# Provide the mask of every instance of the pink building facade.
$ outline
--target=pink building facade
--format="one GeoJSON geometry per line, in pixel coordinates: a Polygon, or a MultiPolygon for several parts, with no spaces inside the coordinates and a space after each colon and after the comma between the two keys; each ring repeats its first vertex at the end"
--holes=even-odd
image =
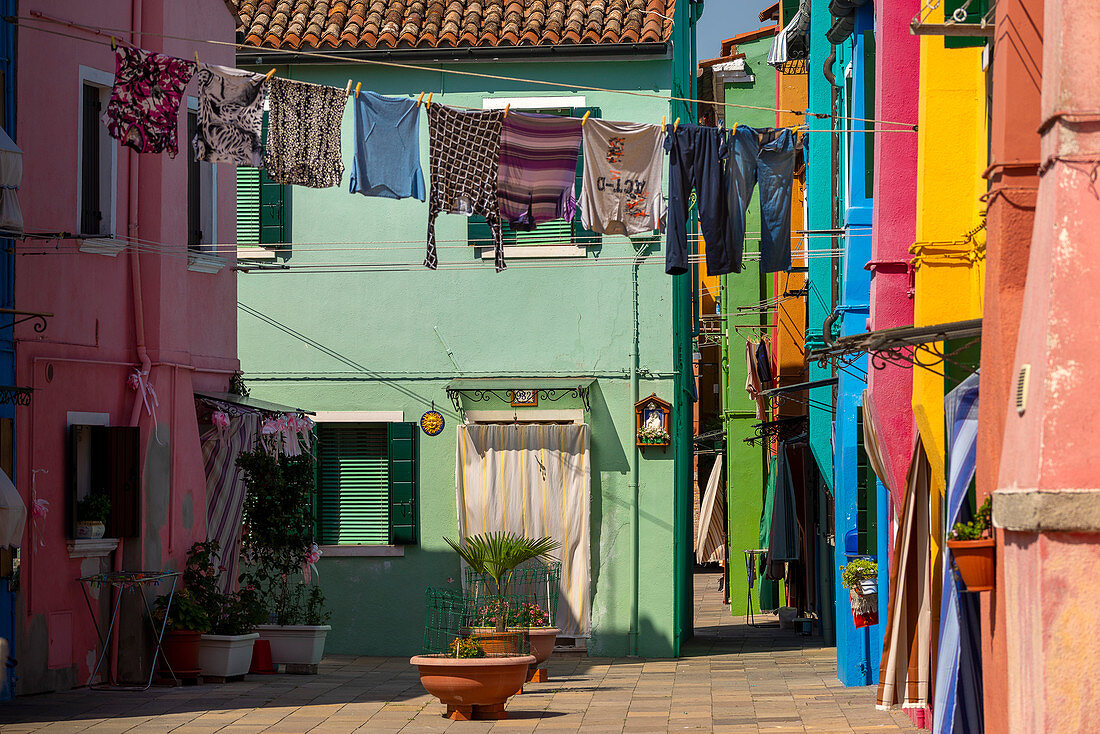
{"type": "MultiPolygon", "coordinates": [[[[189,88],[179,118],[179,155],[137,154],[110,138],[98,117],[106,106],[116,66],[108,37],[47,21],[61,20],[108,29],[132,29],[119,40],[179,57],[233,66],[234,47],[169,40],[164,35],[233,41],[236,18],[221,0],[176,3],[165,0],[41,0],[33,8],[48,18],[19,25],[17,44],[17,140],[25,155],[21,199],[27,232],[60,233],[55,239],[22,241],[16,245],[16,308],[52,314],[41,334],[26,324],[16,327],[16,384],[33,388],[31,403],[16,412],[15,482],[29,509],[37,498],[49,503],[45,516],[28,525],[21,552],[13,656],[18,659],[16,695],[62,689],[86,683],[99,648],[91,610],[103,621],[114,596],[109,588],[93,589],[87,605],[78,577],[112,570],[180,569],[190,543],[206,539],[206,487],[193,390],[225,391],[237,367],[234,256],[217,257],[214,244],[235,241],[235,170],[230,166],[195,167],[189,188],[188,107],[194,105],[194,84],[189,88]],[[106,541],[75,540],[72,508],[80,494],[107,488],[113,499],[106,541]],[[188,248],[197,220],[203,234],[188,248]]],[[[148,674],[151,648],[137,597],[124,600],[118,627],[121,641],[107,656],[122,677],[135,680],[148,674]]],[[[150,598],[168,588],[150,590],[150,598]]]]}

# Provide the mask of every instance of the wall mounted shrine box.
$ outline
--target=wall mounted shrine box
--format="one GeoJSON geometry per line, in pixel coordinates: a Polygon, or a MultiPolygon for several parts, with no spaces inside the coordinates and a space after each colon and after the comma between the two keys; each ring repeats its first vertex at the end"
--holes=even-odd
{"type": "Polygon", "coordinates": [[[652,447],[666,447],[670,445],[670,424],[671,404],[659,398],[654,393],[635,404],[636,420],[636,445],[643,448],[652,447]]]}

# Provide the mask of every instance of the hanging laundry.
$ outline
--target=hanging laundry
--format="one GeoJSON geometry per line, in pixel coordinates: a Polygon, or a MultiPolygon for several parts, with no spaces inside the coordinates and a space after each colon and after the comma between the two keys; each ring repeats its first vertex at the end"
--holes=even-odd
{"type": "Polygon", "coordinates": [[[354,149],[349,189],[351,193],[394,199],[413,198],[424,201],[426,197],[426,188],[420,162],[419,123],[419,106],[414,100],[384,96],[368,91],[361,91],[353,98],[354,122],[354,149]]]}
{"type": "Polygon", "coordinates": [[[662,188],[664,132],[660,126],[625,122],[612,122],[590,118],[583,127],[583,176],[581,194],[582,226],[591,231],[604,234],[636,235],[662,229],[665,210],[662,188]]]}
{"type": "Polygon", "coordinates": [[[270,178],[279,184],[291,184],[317,188],[331,187],[340,183],[344,168],[341,156],[341,121],[347,97],[345,90],[328,86],[312,84],[275,77],[271,80],[269,96],[270,105],[268,135],[264,156],[264,166],[270,178]]]}
{"type": "Polygon", "coordinates": [[[582,137],[582,127],[579,118],[513,112],[503,119],[497,191],[501,215],[516,232],[534,230],[536,225],[556,219],[572,220],[576,210],[575,182],[577,163],[582,137]]]}
{"type": "Polygon", "coordinates": [[[495,265],[498,272],[505,269],[500,211],[496,192],[503,114],[502,110],[480,111],[462,111],[437,104],[428,109],[430,183],[427,252],[424,265],[434,270],[438,263],[435,235],[435,219],[441,212],[484,216],[491,229],[495,251],[495,265]]]}
{"type": "Polygon", "coordinates": [[[687,226],[689,209],[689,198],[693,188],[696,192],[701,229],[706,245],[707,274],[717,275],[741,271],[741,251],[732,247],[728,225],[728,205],[721,161],[726,153],[724,132],[714,128],[688,124],[678,126],[668,125],[666,131],[665,150],[669,152],[669,209],[667,229],[666,273],[674,275],[688,272],[691,248],[688,242],[687,226]]]}
{"type": "Polygon", "coordinates": [[[195,77],[198,88],[197,132],[192,141],[195,160],[258,167],[262,166],[263,148],[261,139],[263,108],[266,95],[266,76],[217,65],[199,64],[195,77]]]}
{"type": "Polygon", "coordinates": [[[104,118],[111,136],[139,153],[158,153],[166,151],[171,159],[178,154],[177,134],[179,105],[185,88],[195,71],[195,63],[177,58],[126,46],[118,46],[116,50],[116,68],[114,85],[104,118]]]}
{"type": "Polygon", "coordinates": [[[761,384],[766,386],[770,384],[774,378],[772,370],[772,364],[766,339],[762,339],[755,345],[755,360],[758,374],[758,378],[761,384]]]}
{"type": "Polygon", "coordinates": [[[767,408],[765,398],[759,395],[762,389],[756,359],[756,343],[751,340],[746,340],[746,378],[745,389],[748,394],[756,403],[756,418],[762,420],[766,418],[767,408]]]}
{"type": "Polygon", "coordinates": [[[761,231],[760,250],[760,273],[767,273],[788,270],[791,265],[790,216],[795,154],[795,136],[790,129],[754,128],[739,124],[731,134],[727,150],[728,199],[732,244],[736,259],[736,266],[739,271],[746,229],[746,212],[754,187],[759,183],[761,231]]]}

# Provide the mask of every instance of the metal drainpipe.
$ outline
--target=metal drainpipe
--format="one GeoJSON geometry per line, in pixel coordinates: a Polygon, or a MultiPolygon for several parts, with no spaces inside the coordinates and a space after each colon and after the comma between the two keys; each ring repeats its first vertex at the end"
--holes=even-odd
{"type": "MultiPolygon", "coordinates": [[[[825,334],[830,330],[836,315],[835,310],[840,301],[839,284],[839,257],[835,256],[839,249],[839,238],[836,234],[839,224],[837,208],[839,195],[839,138],[837,133],[832,133],[831,137],[831,193],[830,206],[831,228],[834,233],[832,238],[832,248],[834,255],[831,259],[832,279],[831,277],[832,305],[833,312],[823,326],[823,341],[828,345],[832,340],[825,334]]],[[[823,74],[831,86],[831,109],[833,130],[837,128],[836,118],[839,108],[839,93],[840,87],[835,80],[835,75],[832,68],[837,56],[837,47],[833,43],[830,54],[824,62],[823,74]]],[[[837,377],[836,361],[832,363],[832,376],[837,377]]]]}
{"type": "MultiPolygon", "coordinates": [[[[628,656],[638,655],[640,562],[638,557],[640,548],[640,534],[639,530],[640,514],[639,506],[640,496],[639,466],[640,460],[640,452],[635,439],[631,467],[630,491],[632,498],[631,541],[632,574],[631,579],[631,617],[628,638],[628,656]]],[[[632,400],[631,408],[640,400],[639,389],[638,369],[640,358],[639,281],[639,267],[649,250],[649,241],[644,241],[634,260],[632,270],[632,315],[633,323],[629,371],[632,400]]],[[[630,425],[634,426],[634,421],[630,420],[630,425]]]]}

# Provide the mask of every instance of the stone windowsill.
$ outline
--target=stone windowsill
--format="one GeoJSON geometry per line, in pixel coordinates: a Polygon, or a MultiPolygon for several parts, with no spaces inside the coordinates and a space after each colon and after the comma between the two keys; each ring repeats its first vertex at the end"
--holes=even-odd
{"type": "Polygon", "coordinates": [[[223,269],[227,263],[226,259],[222,257],[205,253],[197,252],[190,252],[188,255],[188,270],[190,271],[211,274],[217,273],[223,269]]]}
{"type": "Polygon", "coordinates": [[[103,538],[101,539],[76,539],[67,541],[67,546],[69,558],[105,557],[117,549],[119,540],[115,538],[103,538]]]}
{"type": "Polygon", "coordinates": [[[238,261],[245,260],[251,260],[274,261],[276,258],[276,252],[272,249],[261,246],[248,245],[250,246],[238,246],[236,250],[236,257],[238,261]]]}
{"type": "Polygon", "coordinates": [[[1021,532],[1100,532],[1100,489],[1016,489],[999,490],[993,493],[993,523],[995,527],[1021,532]]]}
{"type": "Polygon", "coordinates": [[[321,545],[322,558],[369,557],[403,557],[405,553],[404,546],[400,545],[321,545]]]}
{"type": "Polygon", "coordinates": [[[113,237],[114,236],[107,236],[88,238],[79,240],[79,250],[84,253],[104,255],[106,256],[115,257],[126,247],[126,243],[113,237]]]}

